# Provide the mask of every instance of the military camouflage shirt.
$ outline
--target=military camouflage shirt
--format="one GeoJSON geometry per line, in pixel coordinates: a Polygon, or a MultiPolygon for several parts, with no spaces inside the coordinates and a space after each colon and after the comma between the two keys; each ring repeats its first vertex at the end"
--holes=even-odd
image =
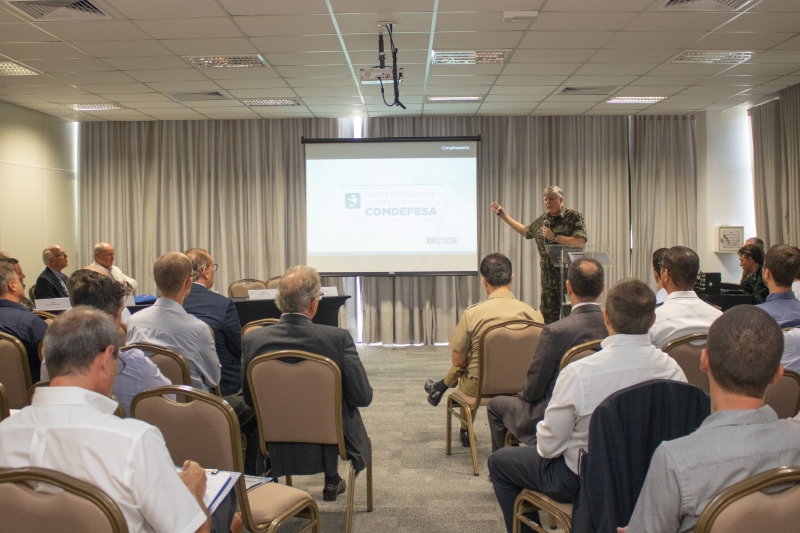
{"type": "Polygon", "coordinates": [[[583,215],[578,211],[562,207],[561,211],[554,217],[550,216],[547,212],[540,216],[525,228],[525,237],[528,239],[535,239],[539,253],[541,266],[543,268],[551,267],[552,264],[547,253],[545,246],[547,244],[555,244],[555,242],[549,242],[545,240],[542,234],[545,219],[549,218],[551,231],[556,235],[560,235],[587,239],[586,229],[583,215]]]}

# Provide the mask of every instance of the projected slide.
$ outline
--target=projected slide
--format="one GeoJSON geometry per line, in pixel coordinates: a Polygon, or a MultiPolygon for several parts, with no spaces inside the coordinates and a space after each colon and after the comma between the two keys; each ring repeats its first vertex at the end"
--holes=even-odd
{"type": "Polygon", "coordinates": [[[306,144],[307,263],[323,273],[397,274],[415,272],[444,273],[475,272],[477,268],[476,141],[437,141],[433,142],[340,143],[306,144]]]}

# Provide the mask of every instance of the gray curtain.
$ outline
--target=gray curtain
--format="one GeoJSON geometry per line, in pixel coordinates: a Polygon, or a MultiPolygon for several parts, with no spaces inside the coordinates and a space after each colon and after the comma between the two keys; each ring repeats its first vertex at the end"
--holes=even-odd
{"type": "Polygon", "coordinates": [[[800,194],[800,84],[779,91],[780,103],[781,127],[783,142],[783,171],[782,178],[785,183],[784,190],[788,198],[786,204],[788,221],[783,242],[796,246],[800,245],[800,194]]]}
{"type": "Polygon", "coordinates": [[[753,168],[757,235],[764,239],[766,247],[783,242],[788,234],[789,216],[787,183],[783,180],[783,138],[781,130],[781,102],[777,99],[747,110],[750,118],[753,152],[753,168]]]}
{"type": "MultiPolygon", "coordinates": [[[[565,191],[565,206],[580,210],[586,218],[590,244],[609,246],[614,266],[608,272],[608,286],[629,274],[629,189],[626,117],[440,117],[367,119],[366,133],[368,137],[482,135],[478,156],[478,223],[480,256],[497,251],[506,254],[514,264],[515,281],[512,287],[518,298],[539,307],[539,259],[534,243],[527,241],[495,217],[488,206],[495,199],[516,219],[528,224],[544,211],[540,193],[548,184],[560,185],[565,191]]],[[[434,276],[407,278],[363,278],[364,341],[400,344],[446,342],[464,308],[485,298],[477,278],[434,276]]]]}
{"type": "Polygon", "coordinates": [[[646,281],[655,289],[652,273],[652,252],[661,247],[684,246],[697,249],[695,120],[692,116],[675,115],[671,116],[636,116],[632,118],[631,154],[632,276],[646,281]]]}

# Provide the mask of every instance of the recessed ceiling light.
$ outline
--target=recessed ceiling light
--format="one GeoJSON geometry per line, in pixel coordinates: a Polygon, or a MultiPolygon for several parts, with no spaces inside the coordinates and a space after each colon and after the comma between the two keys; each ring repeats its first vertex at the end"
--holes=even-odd
{"type": "Polygon", "coordinates": [[[115,104],[105,103],[90,103],[86,104],[69,104],[65,106],[78,111],[94,111],[115,110],[124,109],[123,107],[115,104]]]}
{"type": "Polygon", "coordinates": [[[201,69],[216,68],[246,68],[263,67],[268,66],[265,60],[257,53],[252,55],[220,56],[184,56],[183,58],[196,67],[201,69]]]}
{"type": "Polygon", "coordinates": [[[689,50],[676,57],[670,62],[675,63],[706,64],[737,64],[745,62],[754,56],[757,53],[753,51],[717,51],[689,50]]]}
{"type": "Polygon", "coordinates": [[[483,51],[432,51],[431,64],[481,64],[504,63],[508,54],[508,50],[487,50],[483,51]]]}
{"type": "Polygon", "coordinates": [[[17,76],[38,75],[38,73],[34,71],[12,62],[6,61],[0,63],[0,76],[17,76]]]}
{"type": "Polygon", "coordinates": [[[653,104],[662,101],[667,97],[661,96],[618,96],[610,99],[606,101],[606,103],[613,104],[653,104]]]}
{"type": "Polygon", "coordinates": [[[532,21],[537,19],[540,11],[533,10],[531,11],[503,11],[503,21],[532,21]]]}
{"type": "Polygon", "coordinates": [[[483,96],[427,96],[427,103],[453,103],[474,102],[478,102],[482,100],[483,96]]]}
{"type": "Polygon", "coordinates": [[[300,106],[299,100],[288,98],[276,98],[274,99],[244,99],[240,101],[248,106],[300,106]]]}

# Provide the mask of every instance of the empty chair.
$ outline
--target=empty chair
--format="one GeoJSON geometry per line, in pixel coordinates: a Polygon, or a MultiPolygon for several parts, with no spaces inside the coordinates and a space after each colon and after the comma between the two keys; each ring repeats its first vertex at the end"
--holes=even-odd
{"type": "Polygon", "coordinates": [[[790,370],[784,370],[784,375],[775,383],[768,386],[766,392],[765,402],[775,411],[779,418],[792,418],[800,412],[800,375],[790,370]]]}
{"type": "Polygon", "coordinates": [[[597,340],[588,342],[575,346],[567,351],[562,358],[559,367],[559,371],[564,369],[568,365],[573,362],[577,361],[600,351],[602,340],[597,340]]]}
{"type": "Polygon", "coordinates": [[[452,415],[467,424],[474,476],[479,474],[473,423],[473,413],[481,406],[487,405],[490,398],[495,396],[516,394],[522,390],[526,374],[530,366],[544,324],[525,320],[514,320],[494,325],[485,329],[479,339],[478,361],[479,367],[477,393],[474,397],[457,388],[448,396],[446,416],[446,455],[452,455],[452,415]]]}
{"type": "Polygon", "coordinates": [[[22,531],[57,531],[63,533],[128,533],[128,528],[125,519],[117,504],[102,490],[90,484],[54,470],[33,467],[0,471],[0,524],[0,533],[18,533],[22,531]],[[46,484],[62,490],[58,492],[51,491],[39,492],[31,488],[30,483],[46,484]]]}
{"type": "MultiPolygon", "coordinates": [[[[131,407],[131,416],[159,427],[174,463],[180,464],[189,459],[209,468],[244,473],[244,463],[240,441],[240,429],[238,419],[232,408],[223,400],[208,393],[187,387],[174,385],[141,392],[133,400],[131,407]],[[192,399],[192,403],[176,403],[167,397],[172,394],[183,395],[192,399]]],[[[305,517],[310,521],[301,531],[311,530],[315,533],[319,533],[319,518],[317,506],[309,494],[304,491],[275,483],[267,483],[247,492],[243,475],[237,481],[235,488],[244,524],[250,532],[257,533],[267,531],[272,533],[285,521],[293,517],[305,517]]]]}
{"type": "MultiPolygon", "coordinates": [[[[267,456],[266,443],[307,443],[337,445],[340,458],[347,461],[342,420],[342,381],[340,368],[328,358],[302,351],[286,350],[257,356],[251,362],[247,369],[247,377],[257,417],[262,453],[267,456]],[[286,358],[299,359],[295,364],[281,360],[286,358]]],[[[350,533],[352,527],[355,486],[355,481],[358,474],[351,465],[347,487],[346,533],[350,533]]],[[[367,484],[367,511],[373,510],[372,465],[370,460],[366,466],[367,484]]],[[[289,475],[286,483],[290,483],[289,475]]]]}
{"type": "Polygon", "coordinates": [[[248,290],[260,290],[268,288],[266,282],[256,279],[247,278],[232,282],[228,288],[228,293],[229,297],[248,297],[249,295],[248,290]]]}
{"type": "Polygon", "coordinates": [[[143,343],[138,343],[121,347],[121,350],[136,349],[140,350],[156,364],[163,375],[175,385],[191,385],[190,372],[188,364],[184,357],[180,354],[172,350],[151,344],[143,343]]]}
{"type": "Polygon", "coordinates": [[[709,380],[705,372],[700,369],[700,357],[702,350],[707,346],[707,334],[697,333],[674,339],[668,343],[661,349],[676,361],[683,371],[689,383],[698,387],[708,394],[710,390],[709,380]]]}
{"type": "Polygon", "coordinates": [[[0,332],[0,382],[4,385],[8,398],[9,409],[21,409],[29,404],[27,391],[32,385],[29,362],[26,350],[20,341],[16,337],[0,332]]]}
{"type": "Polygon", "coordinates": [[[272,325],[277,323],[279,319],[271,318],[267,318],[248,322],[242,329],[242,336],[243,336],[250,331],[256,330],[266,326],[272,325]]]}
{"type": "Polygon", "coordinates": [[[694,529],[694,533],[750,533],[754,531],[767,531],[771,533],[792,533],[797,531],[800,520],[800,466],[785,466],[769,470],[750,477],[723,490],[705,506],[694,529]]]}
{"type": "Polygon", "coordinates": [[[281,276],[276,276],[267,280],[266,285],[267,289],[277,289],[281,278],[281,276]]]}

